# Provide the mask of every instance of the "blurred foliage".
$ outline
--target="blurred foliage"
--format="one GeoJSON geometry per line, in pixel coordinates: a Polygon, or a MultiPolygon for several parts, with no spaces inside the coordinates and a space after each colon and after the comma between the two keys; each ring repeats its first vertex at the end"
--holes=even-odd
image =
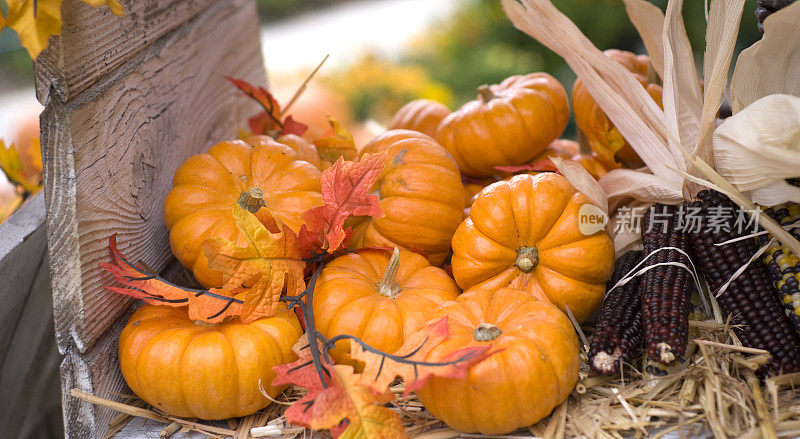
{"type": "Polygon", "coordinates": [[[262,21],[275,21],[313,9],[331,5],[336,3],[340,3],[347,0],[256,0],[256,3],[259,15],[262,21]]]}
{"type": "MultiPolygon", "coordinates": [[[[498,82],[508,76],[543,70],[555,75],[570,92],[575,76],[560,57],[511,25],[497,0],[463,0],[463,5],[451,18],[436,26],[416,41],[403,62],[426,67],[434,80],[451,86],[457,105],[475,98],[476,87],[482,84],[498,82]]],[[[644,49],[634,28],[627,17],[622,0],[554,0],[554,4],[577,25],[600,50],[616,48],[644,54],[644,49]]],[[[696,54],[702,55],[706,22],[702,1],[685,2],[684,15],[687,31],[696,54]]],[[[754,15],[755,0],[746,0],[737,52],[759,38],[754,15]]],[[[667,0],[654,0],[662,9],[666,6],[667,0]]]]}
{"type": "Polygon", "coordinates": [[[33,84],[33,64],[28,52],[21,45],[16,33],[12,29],[5,28],[0,33],[0,91],[4,90],[33,84]]]}
{"type": "Polygon", "coordinates": [[[429,67],[421,65],[404,65],[382,60],[372,56],[366,56],[347,69],[330,76],[327,81],[334,90],[344,96],[357,120],[372,118],[386,123],[400,107],[411,100],[421,98],[436,100],[447,105],[452,103],[452,95],[448,87],[431,79],[428,73],[429,67]]]}

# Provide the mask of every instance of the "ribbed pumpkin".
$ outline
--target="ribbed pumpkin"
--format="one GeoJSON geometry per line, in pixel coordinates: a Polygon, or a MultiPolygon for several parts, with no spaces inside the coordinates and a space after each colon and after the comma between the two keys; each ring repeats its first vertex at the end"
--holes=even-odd
{"type": "Polygon", "coordinates": [[[221,272],[209,269],[207,259],[201,248],[202,241],[210,237],[227,239],[241,246],[246,244],[245,239],[238,230],[232,215],[233,204],[239,200],[248,204],[253,211],[263,204],[262,209],[281,221],[297,233],[301,225],[300,215],[307,210],[321,204],[320,183],[320,171],[313,165],[300,159],[294,150],[267,137],[259,137],[252,146],[240,140],[222,142],[213,146],[205,153],[189,157],[176,171],[173,180],[173,188],[167,195],[164,208],[165,223],[170,231],[170,242],[173,253],[184,266],[191,269],[196,279],[206,287],[220,286],[222,282],[221,272]]]}
{"type": "Polygon", "coordinates": [[[488,290],[471,290],[463,294],[455,301],[443,305],[436,317],[447,314],[450,334],[448,340],[434,348],[426,357],[426,361],[440,361],[459,349],[491,343],[492,348],[499,351],[470,368],[466,377],[458,379],[432,378],[416,393],[419,399],[432,414],[453,428],[464,432],[500,435],[534,424],[546,416],[567,398],[577,382],[580,361],[577,337],[569,319],[553,305],[545,301],[538,300],[526,292],[503,287],[495,292],[488,290]]]}
{"type": "Polygon", "coordinates": [[[277,140],[265,135],[256,135],[246,138],[245,142],[252,146],[256,146],[261,144],[268,143],[274,140],[281,144],[288,146],[296,152],[299,160],[307,161],[319,169],[322,170],[322,164],[316,147],[304,138],[293,134],[281,135],[277,140]]]}
{"type": "MultiPolygon", "coordinates": [[[[598,154],[598,159],[608,169],[619,166],[616,161],[615,157],[629,167],[637,167],[643,164],[641,160],[597,103],[579,79],[573,85],[572,102],[577,127],[584,133],[592,150],[598,154]]],[[[654,76],[651,69],[649,56],[643,55],[636,55],[630,52],[611,49],[604,52],[608,56],[620,64],[635,75],[637,79],[657,103],[662,107],[662,86],[649,82],[654,76]]]]}
{"type": "MultiPolygon", "coordinates": [[[[424,257],[418,254],[395,248],[394,252],[372,249],[340,256],[327,264],[317,280],[314,291],[313,310],[318,330],[328,338],[341,334],[354,335],[374,347],[390,353],[396,350],[404,343],[404,337],[423,327],[442,303],[456,298],[458,289],[454,282],[442,269],[430,265],[424,257]]],[[[348,362],[349,345],[347,341],[338,343],[332,354],[336,362],[348,362]]]]}
{"type": "Polygon", "coordinates": [[[480,86],[478,99],[467,103],[444,119],[439,126],[436,138],[453,156],[464,174],[472,176],[490,176],[495,172],[494,167],[500,165],[520,165],[528,162],[540,153],[562,133],[568,122],[569,114],[567,95],[562,85],[553,77],[545,73],[534,73],[523,76],[511,76],[498,85],[480,86]]]}
{"type": "Polygon", "coordinates": [[[450,109],[443,104],[436,101],[424,99],[419,99],[410,102],[402,107],[395,115],[389,127],[391,129],[407,129],[421,132],[432,137],[436,136],[437,130],[440,123],[444,118],[450,114],[450,109]]]}
{"type": "Polygon", "coordinates": [[[191,321],[185,308],[145,305],[132,315],[120,336],[119,345],[120,367],[124,378],[135,394],[156,408],[174,416],[215,420],[249,415],[269,405],[270,400],[260,393],[259,385],[274,399],[282,389],[270,386],[276,375],[272,368],[295,360],[296,356],[291,348],[303,332],[294,314],[289,314],[281,308],[275,316],[244,324],[238,320],[213,326],[199,325],[191,321]]]}
{"type": "Polygon", "coordinates": [[[542,173],[537,175],[520,174],[505,181],[494,183],[483,190],[472,205],[469,217],[460,225],[453,238],[452,270],[458,285],[464,289],[483,288],[494,290],[507,286],[531,292],[538,296],[543,295],[563,310],[568,306],[579,322],[585,320],[601,302],[605,291],[605,283],[613,270],[614,246],[608,235],[603,230],[586,237],[579,229],[579,211],[582,205],[589,204],[589,199],[574,189],[563,176],[553,173],[542,173]]]}
{"type": "Polygon", "coordinates": [[[433,265],[441,265],[450,253],[450,240],[463,217],[464,199],[464,190],[458,168],[450,154],[430,137],[418,132],[407,130],[392,130],[376,137],[362,149],[362,154],[387,151],[387,158],[381,175],[373,188],[373,192],[380,197],[380,206],[384,214],[383,218],[363,218],[354,225],[354,233],[350,242],[350,248],[377,246],[392,247],[396,245],[408,250],[418,250],[426,254],[433,265]]]}

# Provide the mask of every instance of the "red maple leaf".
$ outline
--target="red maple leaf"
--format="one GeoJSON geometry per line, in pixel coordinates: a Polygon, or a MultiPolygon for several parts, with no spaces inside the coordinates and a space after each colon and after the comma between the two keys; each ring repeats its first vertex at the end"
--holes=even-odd
{"type": "Polygon", "coordinates": [[[339,158],[333,166],[323,172],[321,176],[321,185],[323,205],[306,211],[302,216],[304,223],[299,235],[301,248],[306,256],[315,250],[324,250],[331,253],[345,244],[352,230],[343,226],[349,216],[361,216],[382,217],[383,213],[380,207],[378,196],[370,193],[373,186],[381,174],[386,158],[386,152],[381,153],[366,154],[357,162],[352,162],[339,158]]]}
{"type": "Polygon", "coordinates": [[[302,123],[297,121],[290,115],[284,119],[283,124],[283,128],[281,132],[281,136],[286,135],[293,134],[298,136],[302,136],[307,130],[308,126],[302,123]]]}
{"type": "Polygon", "coordinates": [[[255,86],[244,80],[226,76],[225,78],[235,85],[241,91],[246,95],[260,104],[264,111],[248,119],[248,123],[253,134],[268,134],[274,131],[282,131],[283,125],[280,120],[281,116],[281,108],[279,102],[268,90],[261,86],[255,86]]]}

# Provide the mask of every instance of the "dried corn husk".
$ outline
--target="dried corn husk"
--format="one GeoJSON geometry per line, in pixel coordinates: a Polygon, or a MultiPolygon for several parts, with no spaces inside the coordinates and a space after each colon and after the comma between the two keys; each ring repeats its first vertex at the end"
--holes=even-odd
{"type": "MultiPolygon", "coordinates": [[[[663,62],[663,112],[651,99],[630,73],[602,55],[569,19],[557,10],[549,0],[502,0],[504,10],[517,28],[530,35],[563,57],[583,82],[594,98],[648,167],[651,173],[628,170],[613,170],[600,180],[612,208],[633,199],[674,204],[693,197],[702,187],[711,187],[721,191],[746,210],[752,211],[756,207],[748,194],[744,194],[714,169],[712,142],[716,111],[721,101],[744,4],[744,0],[710,0],[704,70],[705,93],[694,69],[694,58],[686,36],[681,13],[683,0],[670,0],[663,18],[663,25],[660,41],[651,27],[662,19],[657,11],[637,0],[626,0],[626,5],[653,58],[659,63],[663,62]]],[[[758,217],[760,224],[795,251],[800,251],[800,243],[766,215],[758,217]]],[[[773,31],[783,19],[773,19],[773,31]]]]}

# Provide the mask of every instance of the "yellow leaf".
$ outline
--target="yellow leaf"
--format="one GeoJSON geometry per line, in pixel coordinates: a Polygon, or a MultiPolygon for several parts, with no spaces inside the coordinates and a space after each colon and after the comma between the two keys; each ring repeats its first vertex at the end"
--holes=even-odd
{"type": "MultiPolygon", "coordinates": [[[[36,59],[41,52],[47,47],[50,35],[60,35],[62,27],[61,5],[63,0],[6,0],[9,7],[8,13],[5,19],[5,25],[15,30],[19,36],[21,43],[29,52],[31,58],[36,59]]],[[[91,6],[107,6],[114,15],[124,15],[123,6],[116,0],[83,0],[83,2],[91,6]]],[[[0,30],[3,26],[3,20],[0,16],[0,30]]]]}
{"type": "Polygon", "coordinates": [[[57,35],[61,33],[62,22],[61,17],[61,8],[62,0],[39,0],[35,2],[31,0],[7,0],[9,8],[5,24],[16,31],[19,36],[22,45],[29,51],[31,58],[35,59],[48,45],[48,40],[51,35],[57,35]],[[36,3],[36,10],[34,14],[34,3],[36,3]]]}
{"type": "Polygon", "coordinates": [[[239,229],[246,240],[247,247],[237,247],[235,243],[219,238],[206,240],[203,244],[203,249],[209,261],[209,267],[223,272],[223,290],[229,291],[242,290],[244,299],[241,312],[242,321],[248,323],[262,317],[271,316],[276,310],[280,296],[284,291],[289,295],[299,295],[305,287],[303,278],[305,264],[301,259],[296,235],[287,227],[277,221],[279,230],[275,232],[269,230],[251,213],[235,204],[233,210],[233,216],[239,229]]]}
{"type": "Polygon", "coordinates": [[[81,0],[85,3],[91,6],[97,7],[108,6],[109,10],[114,14],[118,16],[124,15],[124,10],[121,4],[116,0],[81,0]]]}
{"type": "Polygon", "coordinates": [[[27,151],[23,153],[13,143],[10,147],[6,147],[4,142],[0,139],[0,168],[7,176],[9,180],[21,186],[27,191],[33,193],[37,191],[41,188],[41,172],[42,168],[41,153],[39,147],[39,139],[32,140],[27,151]]]}

